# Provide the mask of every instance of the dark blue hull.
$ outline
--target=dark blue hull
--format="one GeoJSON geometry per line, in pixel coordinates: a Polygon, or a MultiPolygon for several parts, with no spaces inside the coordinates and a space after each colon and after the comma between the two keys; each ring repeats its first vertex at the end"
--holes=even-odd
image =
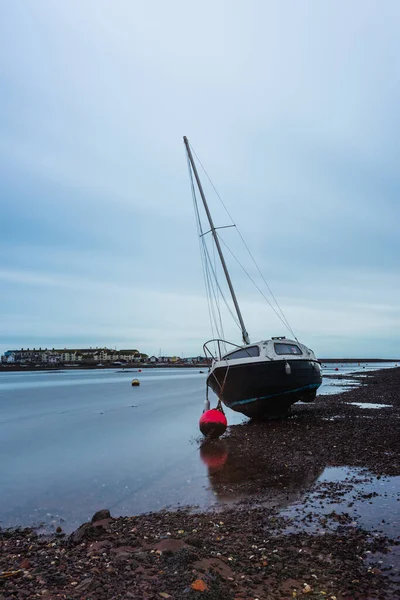
{"type": "Polygon", "coordinates": [[[317,388],[323,383],[318,361],[306,360],[294,360],[266,361],[235,365],[229,365],[229,370],[226,374],[227,366],[219,367],[209,374],[207,384],[221,399],[226,406],[251,418],[268,418],[276,417],[286,414],[291,405],[301,400],[308,402],[315,400],[317,388]],[[286,372],[285,365],[290,364],[290,374],[286,372]]]}

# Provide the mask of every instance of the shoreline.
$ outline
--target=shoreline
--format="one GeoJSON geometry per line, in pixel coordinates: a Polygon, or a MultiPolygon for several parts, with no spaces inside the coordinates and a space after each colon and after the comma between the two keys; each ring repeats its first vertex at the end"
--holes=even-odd
{"type": "Polygon", "coordinates": [[[383,527],[366,528],[358,514],[386,493],[384,483],[400,475],[399,443],[400,433],[400,367],[364,374],[361,386],[339,394],[325,396],[314,404],[296,405],[288,420],[231,426],[226,436],[214,442],[200,442],[200,454],[208,465],[210,487],[220,500],[238,498],[236,504],[195,512],[189,508],[112,519],[105,511],[70,535],[59,531],[50,536],[38,536],[32,529],[0,530],[0,597],[24,600],[38,595],[45,600],[173,599],[244,600],[308,597],[341,600],[355,598],[393,598],[400,594],[400,524],[386,511],[378,515],[383,527]],[[321,472],[332,469],[349,469],[349,476],[336,482],[320,481],[321,472]],[[369,409],[367,403],[382,405],[380,409],[369,409]],[[368,491],[376,483],[376,492],[368,491]],[[364,403],[364,408],[350,403],[364,403]],[[278,507],[272,504],[278,498],[278,507]]]}
{"type": "Polygon", "coordinates": [[[105,370],[105,369],[121,371],[134,370],[136,373],[139,369],[170,368],[199,368],[201,369],[208,368],[209,365],[205,363],[189,364],[150,364],[132,363],[124,366],[118,365],[86,365],[81,364],[64,366],[38,366],[38,367],[31,365],[24,366],[20,365],[0,365],[0,374],[3,370],[4,372],[37,371],[63,371],[68,370],[72,371],[87,370],[105,370]]]}
{"type": "MultiPolygon", "coordinates": [[[[201,369],[208,368],[209,364],[204,362],[195,364],[169,363],[144,364],[140,363],[129,363],[123,366],[119,365],[96,365],[86,364],[46,366],[42,365],[38,366],[32,365],[26,365],[0,364],[0,372],[41,371],[60,371],[69,370],[73,371],[80,370],[100,370],[109,369],[121,371],[126,370],[132,370],[162,368],[182,368],[201,369]]],[[[368,364],[391,363],[400,363],[400,359],[389,359],[371,358],[367,359],[351,358],[342,358],[338,359],[332,358],[322,358],[318,360],[322,364],[368,364]]]]}

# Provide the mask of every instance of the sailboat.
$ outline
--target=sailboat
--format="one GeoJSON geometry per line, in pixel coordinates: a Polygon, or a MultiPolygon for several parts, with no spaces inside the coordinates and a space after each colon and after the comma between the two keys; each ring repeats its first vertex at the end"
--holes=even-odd
{"type": "Polygon", "coordinates": [[[193,194],[195,199],[193,175],[205,210],[213,240],[223,269],[242,334],[242,344],[238,345],[222,339],[213,339],[204,344],[205,355],[211,362],[207,379],[207,399],[209,387],[215,393],[223,404],[233,410],[255,419],[272,418],[286,415],[293,404],[299,401],[310,402],[315,401],[317,390],[322,382],[321,366],[312,350],[296,339],[290,339],[283,336],[275,336],[252,343],[246,328],[222,249],[218,233],[213,221],[199,176],[188,139],[185,135],[183,139],[186,149],[193,194]]]}

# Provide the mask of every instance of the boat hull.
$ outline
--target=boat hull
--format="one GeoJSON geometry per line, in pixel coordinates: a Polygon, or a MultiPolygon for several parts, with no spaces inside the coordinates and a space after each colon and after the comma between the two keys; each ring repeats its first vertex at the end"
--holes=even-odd
{"type": "Polygon", "coordinates": [[[272,418],[286,415],[291,405],[299,401],[311,402],[315,399],[317,388],[323,383],[318,361],[308,360],[289,360],[266,361],[243,364],[229,365],[228,374],[226,366],[216,366],[210,373],[207,379],[207,384],[221,399],[226,406],[251,418],[272,418]],[[290,367],[290,373],[286,373],[288,363],[290,367]],[[221,394],[221,385],[223,389],[221,394]]]}

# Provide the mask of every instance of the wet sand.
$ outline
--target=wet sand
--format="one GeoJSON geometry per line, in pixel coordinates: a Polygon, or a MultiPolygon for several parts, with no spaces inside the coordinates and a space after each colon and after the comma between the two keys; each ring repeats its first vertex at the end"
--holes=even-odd
{"type": "Polygon", "coordinates": [[[115,519],[100,514],[94,523],[87,523],[69,536],[60,531],[51,537],[40,537],[33,530],[0,531],[0,599],[28,598],[97,600],[157,598],[254,599],[306,597],[319,598],[394,598],[400,596],[399,508],[400,372],[399,368],[363,374],[363,385],[339,395],[331,395],[314,404],[294,406],[291,417],[284,421],[237,425],[230,428],[227,436],[218,441],[202,443],[200,451],[202,460],[207,464],[211,490],[225,503],[217,509],[166,511],[115,519]]]}

